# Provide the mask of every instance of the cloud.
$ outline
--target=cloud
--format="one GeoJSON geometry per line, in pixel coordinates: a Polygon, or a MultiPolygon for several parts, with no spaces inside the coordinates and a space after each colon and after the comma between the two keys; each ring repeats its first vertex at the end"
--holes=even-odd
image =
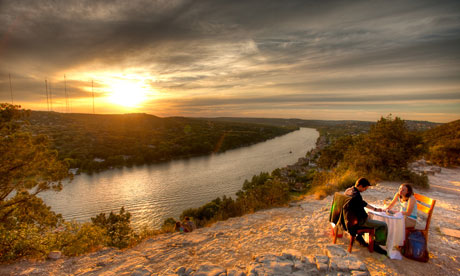
{"type": "MultiPolygon", "coordinates": [[[[375,96],[373,101],[386,101],[386,97],[379,94],[403,95],[394,100],[405,101],[404,95],[422,93],[413,99],[435,100],[436,91],[445,91],[438,94],[441,100],[449,93],[459,93],[460,57],[460,3],[456,1],[399,1],[395,3],[368,1],[223,1],[218,0],[98,1],[17,1],[7,0],[0,3],[0,89],[6,92],[9,88],[5,75],[13,75],[15,90],[19,98],[31,101],[42,98],[45,77],[55,83],[60,82],[63,74],[68,73],[71,88],[79,96],[85,96],[85,79],[76,73],[82,72],[93,78],[112,72],[137,71],[151,76],[153,88],[170,99],[179,98],[177,106],[187,97],[192,102],[208,98],[214,102],[214,95],[225,96],[232,101],[248,102],[296,103],[298,94],[312,95],[322,93],[339,101],[355,97],[359,100],[363,92],[375,96]]],[[[300,102],[315,101],[320,98],[305,97],[300,102]]]]}

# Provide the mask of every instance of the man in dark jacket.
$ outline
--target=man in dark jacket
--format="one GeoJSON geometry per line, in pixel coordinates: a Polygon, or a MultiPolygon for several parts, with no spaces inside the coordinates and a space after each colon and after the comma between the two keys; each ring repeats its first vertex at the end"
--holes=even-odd
{"type": "MultiPolygon", "coordinates": [[[[358,225],[361,227],[375,228],[375,237],[374,250],[379,253],[387,255],[387,252],[378,245],[385,245],[388,231],[387,225],[385,222],[374,220],[369,219],[364,207],[376,211],[383,211],[370,205],[362,199],[361,193],[367,190],[371,185],[369,181],[365,178],[359,178],[356,182],[354,187],[350,188],[345,191],[345,195],[352,197],[353,202],[350,206],[349,211],[355,214],[358,221],[358,225]]],[[[356,239],[362,246],[367,246],[367,245],[362,236],[363,235],[358,235],[356,239]]]]}

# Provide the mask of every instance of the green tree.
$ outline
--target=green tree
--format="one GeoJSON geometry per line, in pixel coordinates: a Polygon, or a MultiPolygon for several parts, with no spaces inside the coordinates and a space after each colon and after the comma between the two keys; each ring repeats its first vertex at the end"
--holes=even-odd
{"type": "Polygon", "coordinates": [[[329,145],[323,149],[317,163],[320,168],[325,169],[330,169],[336,167],[343,158],[346,151],[350,149],[354,144],[353,136],[347,135],[339,138],[329,145]]]}
{"type": "Polygon", "coordinates": [[[51,211],[36,194],[48,190],[54,190],[59,191],[62,187],[61,181],[68,176],[68,166],[57,159],[57,152],[50,149],[47,137],[40,135],[33,135],[25,130],[27,123],[24,118],[29,114],[24,110],[20,110],[20,106],[1,103],[0,108],[0,261],[12,260],[24,256],[33,256],[40,257],[46,255],[57,240],[51,230],[63,222],[62,217],[51,211]]]}
{"type": "Polygon", "coordinates": [[[404,121],[397,117],[393,119],[390,114],[388,117],[379,119],[376,124],[372,125],[368,134],[361,135],[357,138],[354,146],[344,154],[345,167],[352,167],[356,172],[367,173],[377,172],[389,178],[398,178],[402,172],[406,171],[408,164],[416,159],[424,152],[424,148],[422,138],[418,133],[409,131],[404,121]]]}
{"type": "MultiPolygon", "coordinates": [[[[59,160],[56,151],[50,149],[47,137],[43,135],[34,135],[24,130],[26,123],[25,118],[28,113],[24,110],[20,110],[20,106],[14,106],[3,102],[0,106],[0,223],[11,223],[24,220],[17,215],[24,216],[25,212],[16,212],[20,209],[32,204],[36,209],[39,205],[43,208],[47,208],[40,200],[38,205],[36,195],[41,192],[48,190],[53,190],[58,191],[62,189],[62,184],[61,182],[64,178],[72,176],[68,173],[68,166],[59,160]]],[[[34,222],[40,224],[44,222],[40,216],[35,216],[34,222]]],[[[36,215],[41,212],[35,210],[36,215]]]]}
{"type": "Polygon", "coordinates": [[[120,210],[119,214],[117,214],[110,212],[109,216],[106,216],[105,213],[101,213],[94,218],[91,218],[93,224],[105,230],[108,237],[108,246],[114,246],[118,248],[124,248],[128,246],[133,242],[135,238],[133,230],[131,227],[130,222],[131,214],[125,211],[124,206],[120,210]]]}

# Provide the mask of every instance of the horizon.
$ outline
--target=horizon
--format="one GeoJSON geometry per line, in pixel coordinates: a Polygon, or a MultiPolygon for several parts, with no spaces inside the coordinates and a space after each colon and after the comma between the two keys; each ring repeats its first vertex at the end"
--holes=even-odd
{"type": "Polygon", "coordinates": [[[322,3],[311,1],[291,1],[287,3],[276,1],[229,2],[225,1],[116,1],[111,3],[88,1],[73,1],[57,2],[45,0],[29,2],[2,1],[0,13],[0,102],[19,103],[26,109],[66,113],[109,114],[144,113],[160,117],[185,117],[295,118],[303,120],[349,120],[373,122],[390,114],[406,120],[446,123],[460,119],[460,8],[460,1],[437,2],[408,0],[395,3],[356,1],[337,1],[322,3]]]}
{"type": "MultiPolygon", "coordinates": [[[[208,117],[186,116],[178,116],[174,115],[170,116],[160,116],[153,114],[142,112],[118,113],[96,113],[74,112],[61,112],[57,111],[35,110],[29,109],[30,111],[35,112],[46,112],[73,115],[71,114],[86,115],[108,115],[106,116],[115,115],[146,115],[153,116],[159,118],[172,118],[179,117],[195,119],[214,119],[225,118],[248,119],[271,119],[275,120],[279,119],[286,120],[292,120],[315,121],[336,121],[340,122],[344,121],[363,122],[368,122],[373,123],[377,122],[381,118],[386,118],[386,116],[382,116],[378,119],[374,121],[359,120],[339,119],[332,120],[320,119],[307,119],[288,117],[290,118],[276,117],[246,117],[230,116],[208,117]]],[[[411,120],[399,117],[400,116],[393,116],[393,114],[387,114],[393,118],[398,117],[404,121],[421,122],[425,122],[439,124],[451,123],[460,119],[455,120],[443,123],[442,122],[438,122],[422,120],[411,120]]]]}

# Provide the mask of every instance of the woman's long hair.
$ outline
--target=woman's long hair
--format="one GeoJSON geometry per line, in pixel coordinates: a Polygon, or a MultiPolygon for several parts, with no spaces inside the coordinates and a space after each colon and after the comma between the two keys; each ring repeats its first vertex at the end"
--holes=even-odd
{"type": "MultiPolygon", "coordinates": [[[[401,185],[401,186],[405,186],[407,188],[407,192],[405,196],[406,198],[410,198],[413,194],[413,190],[412,186],[408,183],[404,183],[402,184],[401,185]]],[[[402,197],[403,196],[399,195],[400,199],[402,199],[402,197]]]]}

